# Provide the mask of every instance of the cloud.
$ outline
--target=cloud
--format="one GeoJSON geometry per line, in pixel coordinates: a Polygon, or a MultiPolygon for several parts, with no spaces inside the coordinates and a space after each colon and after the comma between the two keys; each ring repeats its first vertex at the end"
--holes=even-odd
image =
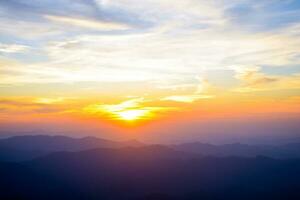
{"type": "Polygon", "coordinates": [[[58,37],[62,38],[74,33],[79,34],[85,32],[109,30],[123,30],[128,28],[127,24],[135,24],[133,18],[129,14],[127,15],[121,11],[107,10],[98,7],[94,0],[89,1],[79,0],[75,2],[71,0],[58,0],[53,3],[53,1],[46,0],[41,2],[33,0],[27,1],[18,0],[14,1],[0,1],[1,17],[0,22],[1,24],[0,29],[1,35],[5,36],[2,38],[9,38],[13,37],[11,41],[21,40],[33,41],[58,37]],[[51,20],[46,18],[47,15],[51,20]]]}
{"type": "Polygon", "coordinates": [[[0,98],[0,109],[3,110],[3,115],[10,115],[31,114],[48,113],[59,114],[71,111],[74,105],[68,98],[58,97],[51,98],[39,97],[38,98],[34,97],[8,97],[4,98],[0,98]]]}
{"type": "Polygon", "coordinates": [[[50,98],[40,97],[42,98],[37,98],[33,101],[36,103],[43,104],[51,104],[60,103],[66,100],[66,98],[60,97],[50,98]]]}
{"type": "Polygon", "coordinates": [[[125,30],[130,28],[128,25],[120,23],[115,22],[103,21],[98,21],[90,19],[78,18],[74,17],[58,16],[51,15],[47,15],[44,17],[51,21],[60,23],[68,25],[75,26],[83,28],[93,29],[106,30],[125,30]]]}
{"type": "Polygon", "coordinates": [[[217,88],[215,87],[206,80],[200,77],[197,77],[197,83],[193,85],[193,92],[192,90],[191,94],[186,94],[174,95],[163,97],[159,100],[166,101],[172,101],[186,103],[192,103],[199,100],[204,99],[208,99],[215,98],[215,93],[216,95],[217,88]]]}
{"type": "Polygon", "coordinates": [[[210,95],[173,95],[175,96],[170,96],[162,98],[161,100],[166,101],[174,101],[178,102],[191,103],[201,99],[207,99],[214,98],[214,96],[210,95]]]}
{"type": "Polygon", "coordinates": [[[5,44],[1,43],[3,44],[0,43],[0,52],[5,53],[18,53],[27,51],[29,48],[28,46],[16,44],[5,44]]]}
{"type": "Polygon", "coordinates": [[[40,104],[32,102],[25,101],[23,100],[7,99],[1,99],[0,101],[0,105],[3,106],[14,106],[18,107],[19,106],[23,106],[30,107],[39,106],[40,104]]]}
{"type": "Polygon", "coordinates": [[[266,91],[290,90],[296,89],[300,89],[300,77],[299,73],[288,75],[268,75],[261,72],[259,67],[252,66],[252,67],[239,68],[237,69],[236,78],[240,80],[240,85],[236,88],[233,90],[240,92],[266,91]]]}
{"type": "Polygon", "coordinates": [[[268,76],[258,71],[260,70],[256,68],[254,69],[247,69],[244,71],[236,75],[236,79],[237,78],[242,81],[244,85],[249,87],[254,86],[259,86],[268,84],[273,83],[279,80],[279,79],[273,76],[268,76]]]}

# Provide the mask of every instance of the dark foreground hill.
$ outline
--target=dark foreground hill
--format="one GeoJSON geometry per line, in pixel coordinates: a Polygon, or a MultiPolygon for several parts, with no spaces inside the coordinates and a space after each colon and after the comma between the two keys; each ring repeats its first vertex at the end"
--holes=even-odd
{"type": "Polygon", "coordinates": [[[58,152],[29,161],[18,163],[0,163],[0,195],[1,199],[28,199],[32,200],[39,199],[47,200],[58,199],[65,199],[80,200],[84,199],[121,200],[139,200],[147,199],[155,200],[172,199],[189,200],[210,199],[214,200],[257,199],[287,199],[292,200],[300,199],[300,160],[279,160],[263,157],[250,158],[230,157],[207,157],[176,151],[170,148],[155,145],[146,147],[131,147],[115,149],[96,149],[78,152],[58,152]]]}

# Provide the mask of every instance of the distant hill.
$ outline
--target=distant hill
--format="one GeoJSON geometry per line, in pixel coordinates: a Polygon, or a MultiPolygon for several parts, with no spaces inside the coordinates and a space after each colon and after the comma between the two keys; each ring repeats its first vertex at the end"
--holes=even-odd
{"type": "MultiPolygon", "coordinates": [[[[4,139],[0,139],[0,161],[22,161],[29,160],[55,152],[67,151],[68,152],[74,152],[102,148],[106,148],[115,149],[125,147],[139,147],[152,146],[154,145],[145,144],[135,140],[132,140],[119,142],[93,137],[75,138],[64,136],[31,135],[33,136],[17,136],[4,139]]],[[[300,143],[293,143],[282,145],[273,146],[271,145],[256,145],[238,144],[240,143],[233,144],[215,145],[197,142],[192,143],[186,143],[174,145],[156,145],[162,148],[167,147],[177,151],[206,156],[213,156],[226,157],[231,156],[248,157],[265,156],[280,159],[300,158],[300,143]]]]}
{"type": "Polygon", "coordinates": [[[26,150],[14,149],[0,146],[0,161],[16,162],[21,161],[30,160],[38,157],[41,156],[47,155],[49,152],[40,150],[26,150]]]}
{"type": "MultiPolygon", "coordinates": [[[[102,161],[104,159],[109,159],[106,161],[112,161],[116,159],[121,160],[121,159],[128,160],[141,162],[145,160],[149,161],[156,160],[176,160],[178,159],[183,160],[196,158],[200,158],[202,156],[198,154],[189,153],[178,151],[168,147],[160,145],[147,145],[149,146],[137,147],[126,147],[113,149],[111,148],[99,148],[76,152],[55,152],[35,159],[29,162],[37,163],[47,161],[47,162],[51,161],[59,161],[61,158],[64,162],[73,161],[78,161],[78,157],[84,158],[85,160],[89,160],[92,162],[102,161]]],[[[80,159],[79,162],[83,162],[80,159]]],[[[103,163],[100,162],[102,166],[103,163]]]]}
{"type": "Polygon", "coordinates": [[[4,139],[0,139],[0,146],[5,147],[23,150],[32,150],[55,151],[80,151],[88,149],[99,148],[115,148],[127,146],[139,146],[144,145],[137,141],[133,140],[122,142],[117,142],[109,140],[102,139],[95,137],[73,138],[65,136],[56,136],[38,135],[33,136],[17,136],[4,139]]]}
{"type": "Polygon", "coordinates": [[[187,143],[175,145],[169,146],[177,150],[193,153],[199,153],[203,155],[221,156],[223,157],[230,156],[253,157],[261,155],[274,158],[286,159],[291,158],[300,158],[300,143],[293,143],[282,145],[275,146],[269,145],[253,145],[241,144],[237,143],[233,144],[215,145],[197,142],[192,143],[187,143]]]}
{"type": "Polygon", "coordinates": [[[0,139],[0,161],[18,161],[27,160],[53,152],[66,151],[80,151],[97,148],[111,148],[130,147],[134,147],[143,146],[144,144],[135,140],[131,140],[122,142],[117,142],[98,138],[94,137],[74,138],[62,136],[33,135],[35,136],[17,136],[4,139],[0,139]]]}

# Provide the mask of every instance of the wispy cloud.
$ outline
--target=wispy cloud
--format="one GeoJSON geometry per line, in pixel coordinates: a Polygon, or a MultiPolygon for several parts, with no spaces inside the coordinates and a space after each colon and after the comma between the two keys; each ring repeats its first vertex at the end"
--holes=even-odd
{"type": "Polygon", "coordinates": [[[24,115],[49,113],[56,114],[67,112],[70,110],[70,106],[66,104],[66,102],[60,99],[58,102],[58,98],[46,98],[21,97],[8,97],[6,98],[1,98],[0,101],[0,109],[5,110],[5,115],[15,115],[24,114],[24,115]]]}
{"type": "Polygon", "coordinates": [[[128,25],[115,22],[103,21],[98,21],[91,19],[78,18],[74,17],[58,16],[50,15],[46,15],[45,18],[47,18],[49,20],[67,25],[76,26],[84,28],[102,30],[125,30],[130,28],[128,25]]]}
{"type": "Polygon", "coordinates": [[[300,89],[300,85],[299,72],[298,74],[286,75],[268,75],[263,73],[259,67],[249,67],[242,70],[240,69],[237,71],[236,78],[240,80],[241,81],[239,86],[233,90],[243,92],[264,91],[270,91],[287,90],[300,89]]]}
{"type": "Polygon", "coordinates": [[[1,44],[0,42],[0,52],[5,53],[16,53],[23,52],[29,49],[29,47],[24,45],[14,44],[1,44]]]}
{"type": "Polygon", "coordinates": [[[201,99],[209,99],[215,97],[211,95],[173,95],[175,96],[170,96],[162,98],[161,100],[168,101],[174,101],[187,103],[191,103],[201,99]]]}

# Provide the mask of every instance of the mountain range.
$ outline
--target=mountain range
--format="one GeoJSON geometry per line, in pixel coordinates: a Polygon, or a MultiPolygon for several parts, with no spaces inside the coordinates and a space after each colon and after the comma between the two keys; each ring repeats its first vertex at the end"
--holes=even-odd
{"type": "Polygon", "coordinates": [[[260,147],[240,144],[222,145],[214,145],[198,143],[171,145],[146,144],[135,141],[115,142],[91,137],[78,139],[61,136],[24,136],[8,138],[0,140],[1,157],[0,164],[0,199],[39,200],[67,199],[80,200],[164,200],[197,200],[201,199],[216,200],[230,199],[235,200],[242,199],[246,200],[259,199],[284,199],[295,200],[300,199],[300,172],[300,161],[297,154],[287,154],[291,152],[297,152],[298,144],[291,144],[280,146],[270,146],[260,147]],[[297,156],[283,159],[273,158],[261,154],[271,152],[275,154],[276,150],[286,152],[280,155],[297,156]]]}
{"type": "MultiPolygon", "coordinates": [[[[124,147],[134,147],[151,146],[154,144],[148,144],[140,142],[136,140],[122,141],[115,141],[103,139],[95,137],[74,138],[65,136],[55,136],[39,135],[33,136],[16,136],[4,139],[0,139],[0,161],[19,161],[28,160],[54,152],[65,151],[81,151],[98,148],[112,148],[114,149],[124,147]]],[[[172,149],[178,151],[206,156],[215,156],[222,157],[231,156],[250,157],[263,156],[280,159],[300,158],[300,143],[292,143],[281,145],[251,145],[235,143],[236,144],[230,144],[216,145],[198,142],[188,143],[168,145],[161,145],[172,149]]]]}

